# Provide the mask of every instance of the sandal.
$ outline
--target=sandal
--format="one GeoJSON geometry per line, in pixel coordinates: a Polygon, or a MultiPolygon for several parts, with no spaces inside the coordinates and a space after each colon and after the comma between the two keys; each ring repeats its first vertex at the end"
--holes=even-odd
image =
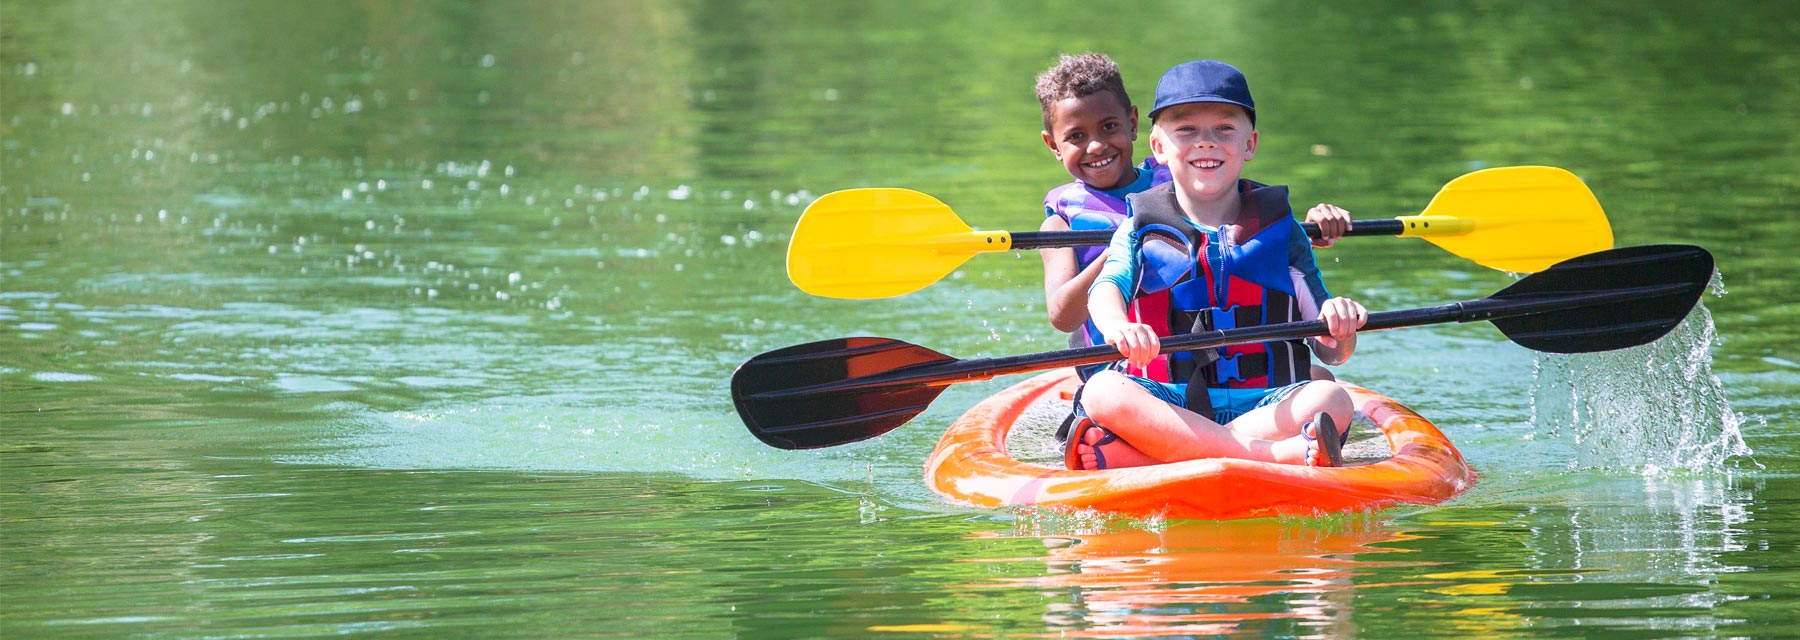
{"type": "Polygon", "coordinates": [[[1308,444],[1305,459],[1306,467],[1342,467],[1341,449],[1343,444],[1342,433],[1347,433],[1347,429],[1340,433],[1334,420],[1327,412],[1320,412],[1315,416],[1314,420],[1302,425],[1301,435],[1308,444]]]}
{"type": "Polygon", "coordinates": [[[1086,415],[1075,415],[1072,420],[1067,439],[1064,442],[1064,459],[1065,467],[1072,470],[1102,470],[1107,468],[1107,463],[1101,447],[1118,440],[1113,433],[1100,426],[1086,415]],[[1082,467],[1078,448],[1082,443],[1088,429],[1099,429],[1103,436],[1097,441],[1090,444],[1095,458],[1095,466],[1091,469],[1082,467]]]}

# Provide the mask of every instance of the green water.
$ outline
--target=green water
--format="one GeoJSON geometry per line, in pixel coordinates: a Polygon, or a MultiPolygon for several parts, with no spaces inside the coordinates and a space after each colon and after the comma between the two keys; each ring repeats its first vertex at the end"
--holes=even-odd
{"type": "MultiPolygon", "coordinates": [[[[1800,446],[1800,306],[1790,240],[1800,231],[1800,11],[1790,4],[1656,2],[1587,8],[1559,3],[1137,3],[1102,21],[1090,3],[799,3],[5,2],[0,18],[0,636],[13,637],[920,637],[1213,635],[1344,636],[1779,636],[1800,616],[1800,446]],[[1329,518],[1236,522],[1110,522],[1087,516],[949,506],[923,487],[920,465],[948,421],[1012,379],[954,386],[914,423],[866,444],[804,452],[778,452],[754,441],[731,410],[726,380],[741,360],[792,343],[859,334],[900,338],[964,358],[1045,351],[1063,344],[1045,320],[1036,255],[986,255],[924,292],[883,302],[810,299],[786,282],[782,257],[795,217],[818,194],[857,186],[905,186],[936,195],[981,228],[1035,229],[1042,192],[1068,179],[1041,144],[1031,78],[1061,52],[1108,51],[1142,105],[1162,68],[1197,56],[1229,59],[1247,71],[1259,99],[1262,145],[1249,177],[1292,185],[1297,206],[1331,200],[1366,218],[1416,213],[1447,180],[1476,168],[1537,163],[1576,171],[1600,197],[1621,244],[1700,243],[1719,257],[1719,286],[1676,336],[1649,347],[1595,356],[1538,356],[1483,325],[1416,328],[1368,337],[1341,375],[1389,393],[1438,422],[1482,475],[1475,488],[1448,504],[1329,518]]],[[[1510,280],[1413,240],[1355,239],[1321,255],[1331,287],[1379,311],[1485,296],[1510,280]]]]}

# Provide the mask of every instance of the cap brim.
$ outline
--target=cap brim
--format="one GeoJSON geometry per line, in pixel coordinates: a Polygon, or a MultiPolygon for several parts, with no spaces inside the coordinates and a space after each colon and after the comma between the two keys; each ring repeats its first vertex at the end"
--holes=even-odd
{"type": "Polygon", "coordinates": [[[1204,103],[1217,103],[1230,104],[1245,109],[1254,124],[1256,110],[1252,107],[1240,102],[1214,96],[1206,95],[1175,100],[1163,105],[1157,106],[1150,112],[1148,117],[1154,121],[1160,113],[1169,108],[1185,104],[1204,103]]]}

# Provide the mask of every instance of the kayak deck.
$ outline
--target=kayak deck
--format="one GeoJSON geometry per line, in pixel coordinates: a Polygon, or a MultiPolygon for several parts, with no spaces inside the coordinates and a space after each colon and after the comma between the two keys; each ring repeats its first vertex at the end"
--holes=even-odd
{"type": "Polygon", "coordinates": [[[1235,459],[1213,458],[1135,468],[1078,471],[1020,461],[1007,453],[1006,442],[1015,424],[1034,404],[1070,395],[1080,383],[1069,368],[1037,375],[978,403],[950,426],[925,465],[925,480],[932,489],[953,502],[979,507],[1032,506],[1113,513],[1130,516],[1217,520],[1373,510],[1401,503],[1432,504],[1451,498],[1472,485],[1476,476],[1449,440],[1431,423],[1392,399],[1351,384],[1344,385],[1351,393],[1357,410],[1380,430],[1394,455],[1375,462],[1335,468],[1318,468],[1235,459]]]}

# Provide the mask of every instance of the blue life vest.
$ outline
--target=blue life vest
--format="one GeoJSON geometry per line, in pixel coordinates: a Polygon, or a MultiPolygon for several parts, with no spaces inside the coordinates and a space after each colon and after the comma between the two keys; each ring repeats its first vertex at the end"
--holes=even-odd
{"type": "MultiPolygon", "coordinates": [[[[1302,320],[1289,263],[1290,243],[1294,233],[1304,233],[1293,219],[1286,186],[1270,186],[1241,179],[1239,187],[1243,202],[1235,235],[1230,227],[1205,232],[1182,215],[1171,184],[1129,196],[1134,229],[1140,249],[1138,295],[1167,290],[1170,294],[1168,324],[1171,335],[1302,320]]],[[[1232,346],[1170,355],[1171,380],[1188,381],[1188,408],[1207,416],[1211,412],[1206,388],[1275,388],[1310,379],[1311,353],[1303,338],[1232,346]]]]}

